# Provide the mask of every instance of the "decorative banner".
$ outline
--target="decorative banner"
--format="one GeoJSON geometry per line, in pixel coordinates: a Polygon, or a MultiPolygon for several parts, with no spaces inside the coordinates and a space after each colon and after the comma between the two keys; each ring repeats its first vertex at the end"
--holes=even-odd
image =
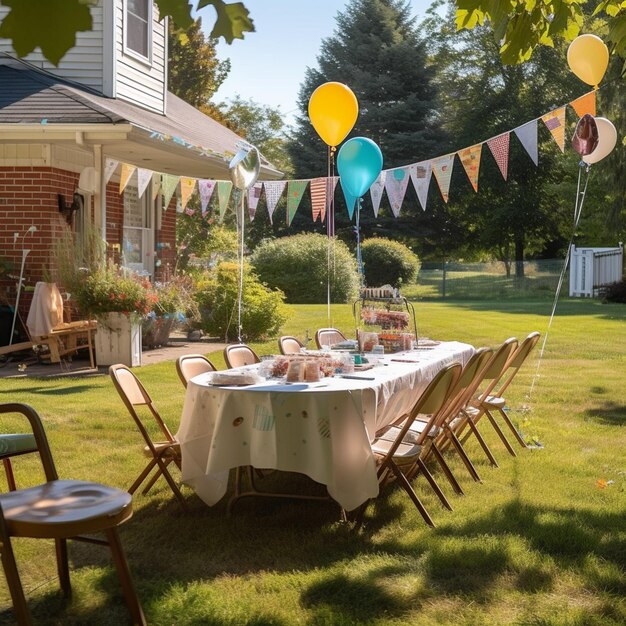
{"type": "Polygon", "coordinates": [[[200,197],[201,205],[201,213],[203,217],[206,215],[208,206],[212,196],[217,183],[213,180],[204,179],[200,179],[198,182],[198,188],[200,197]]]}
{"type": "Polygon", "coordinates": [[[247,190],[248,208],[250,220],[253,221],[255,216],[257,207],[262,193],[263,185],[261,182],[257,182],[247,190]]]}
{"type": "Polygon", "coordinates": [[[328,178],[315,178],[310,181],[310,190],[312,210],[312,216],[314,223],[326,210],[328,178]]]}
{"type": "Polygon", "coordinates": [[[181,205],[183,210],[185,210],[196,185],[196,179],[188,177],[181,177],[180,182],[181,188],[181,205]]]}
{"type": "Polygon", "coordinates": [[[370,193],[375,217],[378,217],[378,214],[383,193],[385,187],[385,183],[387,172],[386,170],[382,170],[379,175],[370,188],[370,193]]]}
{"type": "Polygon", "coordinates": [[[287,201],[287,226],[291,225],[291,223],[309,183],[309,180],[294,180],[288,182],[287,201]]]}
{"type": "Polygon", "coordinates": [[[444,202],[448,202],[448,197],[455,154],[449,154],[432,161],[432,169],[439,187],[444,202]]]}
{"type": "Polygon", "coordinates": [[[265,196],[270,223],[273,223],[272,216],[278,202],[284,191],[288,181],[270,181],[268,182],[264,182],[265,196]]]}
{"type": "Polygon", "coordinates": [[[119,187],[119,193],[121,194],[124,190],[133,174],[137,168],[134,166],[123,163],[122,164],[119,187]]]}
{"type": "Polygon", "coordinates": [[[482,148],[482,144],[477,144],[475,145],[461,150],[457,153],[461,161],[467,175],[473,187],[475,192],[478,192],[478,178],[482,148]]]}
{"type": "Polygon", "coordinates": [[[111,178],[119,163],[117,160],[111,159],[107,157],[105,160],[104,176],[105,184],[108,184],[111,178]]]}
{"type": "Polygon", "coordinates": [[[178,185],[179,177],[175,175],[169,174],[162,174],[161,179],[161,187],[163,195],[163,210],[167,210],[169,206],[172,197],[178,185]]]}
{"type": "Polygon", "coordinates": [[[564,152],[565,146],[565,136],[564,132],[565,128],[565,121],[566,107],[561,108],[546,114],[541,118],[544,122],[546,126],[550,131],[557,144],[561,150],[561,152],[564,152]]]}
{"type": "Polygon", "coordinates": [[[538,148],[537,125],[537,120],[533,120],[519,127],[514,129],[516,135],[537,167],[538,164],[538,148]]]}
{"type": "Polygon", "coordinates": [[[154,204],[161,189],[161,175],[157,173],[153,172],[152,175],[152,203],[154,204]]]}
{"type": "Polygon", "coordinates": [[[508,163],[510,139],[510,135],[508,132],[502,134],[487,141],[487,144],[494,158],[505,181],[507,180],[508,172],[508,163]]]}
{"type": "Polygon", "coordinates": [[[220,221],[223,220],[228,204],[230,197],[233,185],[231,181],[217,181],[217,189],[219,209],[219,213],[220,221]]]}
{"type": "Polygon", "coordinates": [[[410,176],[408,167],[387,170],[385,182],[385,187],[393,215],[397,218],[399,215],[406,191],[410,176]]]}
{"type": "Polygon", "coordinates": [[[570,104],[577,114],[579,118],[586,114],[591,114],[594,118],[596,115],[596,94],[595,90],[574,100],[570,104]]]}
{"type": "Polygon", "coordinates": [[[150,170],[142,168],[137,168],[138,188],[138,193],[139,197],[143,196],[146,190],[148,185],[152,179],[154,173],[150,170]]]}
{"type": "Polygon", "coordinates": [[[321,216],[321,222],[324,223],[326,214],[330,211],[331,203],[333,203],[336,187],[339,181],[339,176],[334,176],[326,179],[327,181],[327,185],[326,202],[325,207],[322,211],[321,216]]]}
{"type": "Polygon", "coordinates": [[[412,165],[409,169],[411,178],[419,201],[424,212],[426,210],[429,187],[432,174],[432,163],[429,161],[412,165]]]}

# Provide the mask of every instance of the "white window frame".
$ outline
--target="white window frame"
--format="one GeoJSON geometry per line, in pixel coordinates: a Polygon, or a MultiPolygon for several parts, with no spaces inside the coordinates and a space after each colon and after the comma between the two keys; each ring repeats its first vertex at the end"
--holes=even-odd
{"type": "MultiPolygon", "coordinates": [[[[123,216],[122,237],[122,253],[121,257],[123,266],[135,272],[148,274],[154,277],[155,265],[154,267],[155,230],[154,226],[155,220],[155,215],[154,204],[152,201],[152,182],[150,182],[143,196],[137,197],[141,207],[143,226],[127,226],[125,222],[126,220],[126,211],[124,206],[123,216]],[[141,263],[127,263],[124,248],[125,233],[129,230],[141,233],[142,257],[141,263]]],[[[136,182],[130,181],[127,186],[136,188],[136,182]]]]}
{"type": "Polygon", "coordinates": [[[128,0],[123,0],[123,53],[126,55],[131,57],[148,66],[152,66],[153,32],[153,0],[148,0],[148,17],[147,24],[148,30],[147,34],[148,56],[144,56],[139,52],[130,48],[127,41],[128,10],[128,0]]]}

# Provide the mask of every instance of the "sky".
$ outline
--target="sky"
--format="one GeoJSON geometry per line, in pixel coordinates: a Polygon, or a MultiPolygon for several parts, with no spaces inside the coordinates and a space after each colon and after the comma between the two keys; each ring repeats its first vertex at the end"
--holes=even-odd
{"type": "MultiPolygon", "coordinates": [[[[335,19],[337,13],[345,8],[349,0],[243,0],[255,23],[256,33],[245,33],[245,40],[235,40],[230,46],[221,40],[217,47],[219,59],[231,58],[231,72],[212,100],[217,102],[226,100],[238,94],[245,99],[252,99],[259,103],[279,107],[288,123],[292,122],[297,107],[296,100],[306,67],[315,67],[322,39],[332,35],[336,26],[335,19]]],[[[418,19],[424,16],[432,0],[411,0],[412,11],[418,19]]],[[[206,24],[205,30],[210,30],[214,21],[210,8],[199,12],[206,24]]]]}

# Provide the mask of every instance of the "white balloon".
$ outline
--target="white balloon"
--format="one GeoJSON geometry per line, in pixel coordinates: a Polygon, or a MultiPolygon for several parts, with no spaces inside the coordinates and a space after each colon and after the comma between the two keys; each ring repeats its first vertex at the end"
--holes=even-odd
{"type": "Polygon", "coordinates": [[[598,133],[598,143],[594,151],[587,155],[582,157],[583,161],[590,165],[598,162],[610,154],[615,147],[617,140],[617,132],[615,127],[611,121],[602,117],[595,117],[598,133]]]}
{"type": "Polygon", "coordinates": [[[258,151],[255,147],[240,150],[229,163],[230,176],[234,186],[238,189],[245,190],[254,185],[258,177],[260,170],[260,159],[258,151]]]}

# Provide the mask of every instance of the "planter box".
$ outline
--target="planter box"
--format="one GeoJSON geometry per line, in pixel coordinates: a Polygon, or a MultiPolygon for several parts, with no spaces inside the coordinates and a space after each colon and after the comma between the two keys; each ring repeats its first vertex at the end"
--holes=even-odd
{"type": "Polygon", "coordinates": [[[134,323],[130,317],[121,313],[108,313],[99,319],[95,339],[96,361],[99,366],[106,366],[120,363],[130,367],[141,366],[142,342],[141,323],[134,323]]]}

